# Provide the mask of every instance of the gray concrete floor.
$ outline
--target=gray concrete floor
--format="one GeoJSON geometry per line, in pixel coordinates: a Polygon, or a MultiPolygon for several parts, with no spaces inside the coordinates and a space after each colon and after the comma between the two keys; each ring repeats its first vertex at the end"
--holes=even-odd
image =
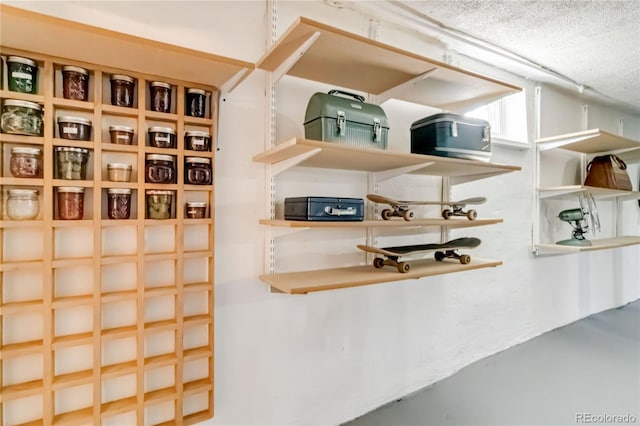
{"type": "Polygon", "coordinates": [[[350,426],[482,425],[511,425],[640,424],[640,300],[623,307],[603,312],[550,332],[466,367],[457,373],[403,400],[389,404],[346,424],[350,426]],[[627,416],[627,418],[597,417],[608,416],[627,416]]]}

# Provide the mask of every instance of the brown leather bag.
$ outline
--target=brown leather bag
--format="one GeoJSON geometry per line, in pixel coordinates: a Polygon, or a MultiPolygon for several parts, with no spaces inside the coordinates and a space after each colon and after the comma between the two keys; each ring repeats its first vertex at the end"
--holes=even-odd
{"type": "Polygon", "coordinates": [[[625,162],[615,155],[604,155],[594,157],[587,166],[587,176],[584,183],[585,186],[589,186],[631,191],[632,185],[627,170],[627,166],[625,162]]]}

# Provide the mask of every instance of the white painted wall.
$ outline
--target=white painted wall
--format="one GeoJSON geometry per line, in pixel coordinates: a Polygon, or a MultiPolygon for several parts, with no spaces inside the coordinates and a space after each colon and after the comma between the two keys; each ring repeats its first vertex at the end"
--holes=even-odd
{"type": "MultiPolygon", "coordinates": [[[[478,209],[484,217],[505,217],[502,225],[473,229],[472,234],[484,239],[477,255],[504,259],[502,267],[444,276],[298,296],[271,293],[256,277],[264,270],[264,230],[257,222],[265,213],[266,188],[264,167],[250,159],[265,148],[265,75],[258,70],[222,102],[216,173],[216,324],[215,417],[208,425],[315,425],[338,424],[433,383],[475,361],[590,314],[640,298],[640,249],[635,247],[574,255],[535,258],[531,251],[531,240],[534,181],[534,150],[514,150],[495,145],[493,161],[521,165],[523,171],[454,187],[453,197],[484,194],[490,201],[478,209]]],[[[209,2],[7,2],[36,11],[250,61],[257,61],[267,45],[266,2],[213,1],[209,2]]],[[[361,231],[305,231],[278,239],[276,264],[280,271],[358,263],[365,259],[353,247],[365,239],[361,231]],[[336,247],[340,256],[325,254],[326,247],[336,247]]],[[[285,196],[318,195],[364,196],[365,187],[363,174],[296,168],[279,176],[276,198],[280,204],[285,196]]],[[[279,1],[278,35],[301,14],[366,36],[370,19],[351,10],[338,9],[323,2],[279,1]]],[[[278,87],[277,140],[303,135],[301,121],[309,94],[327,87],[286,77],[278,87]]],[[[582,102],[577,97],[546,88],[542,114],[542,136],[580,130],[582,102]]],[[[446,45],[423,36],[380,21],[379,40],[438,59],[446,45]]],[[[385,106],[392,123],[391,150],[408,151],[408,123],[431,112],[426,109],[395,102],[385,106]]],[[[383,191],[395,197],[439,197],[439,179],[424,177],[399,177],[384,184],[383,191]]],[[[436,230],[429,229],[416,236],[400,230],[379,236],[379,242],[399,243],[440,237],[436,230]]],[[[462,57],[461,64],[532,88],[534,84],[462,57]]],[[[591,119],[606,130],[617,130],[608,118],[620,115],[594,106],[591,119]]],[[[628,208],[628,232],[640,234],[638,209],[636,203],[628,208]]],[[[625,135],[640,140],[638,117],[625,116],[625,135]]],[[[470,231],[456,231],[454,235],[468,235],[470,231]]],[[[533,139],[533,125],[529,124],[529,136],[533,139]]],[[[565,173],[554,168],[546,173],[565,173]]],[[[637,168],[632,173],[637,184],[637,168]]]]}

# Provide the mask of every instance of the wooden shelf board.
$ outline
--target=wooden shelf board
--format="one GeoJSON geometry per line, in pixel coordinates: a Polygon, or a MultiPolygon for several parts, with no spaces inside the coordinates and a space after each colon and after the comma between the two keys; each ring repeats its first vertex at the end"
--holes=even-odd
{"type": "Polygon", "coordinates": [[[176,295],[178,290],[174,284],[169,286],[163,286],[157,287],[145,288],[144,295],[145,298],[149,298],[167,296],[176,295]]]}
{"type": "Polygon", "coordinates": [[[37,186],[42,187],[44,184],[44,180],[39,178],[26,178],[4,177],[0,177],[0,185],[5,186],[37,186]]]}
{"type": "Polygon", "coordinates": [[[44,101],[44,96],[36,94],[23,93],[11,91],[7,89],[8,90],[0,90],[0,98],[5,99],[12,99],[28,101],[42,104],[44,101]]]}
{"type": "Polygon", "coordinates": [[[183,423],[185,425],[191,425],[202,422],[208,419],[210,419],[213,415],[212,411],[207,410],[197,412],[193,413],[184,416],[183,423]]]}
{"type": "Polygon", "coordinates": [[[407,273],[399,273],[396,269],[389,267],[377,269],[370,265],[347,267],[331,269],[284,273],[269,275],[260,275],[260,279],[271,286],[283,292],[293,294],[301,294],[316,291],[330,290],[419,278],[459,272],[483,268],[499,266],[503,263],[498,260],[477,259],[472,256],[472,262],[464,266],[456,261],[445,260],[439,263],[433,259],[424,259],[411,262],[411,270],[407,273]]]}
{"type": "Polygon", "coordinates": [[[640,236],[624,236],[620,237],[601,239],[595,239],[591,240],[592,246],[579,247],[554,244],[536,244],[535,247],[537,250],[538,254],[559,254],[576,253],[590,251],[603,250],[636,245],[640,245],[640,236]]]}
{"type": "Polygon", "coordinates": [[[254,70],[254,64],[247,62],[121,33],[3,5],[1,11],[0,39],[3,46],[65,58],[73,51],[74,60],[153,75],[159,73],[157,64],[162,64],[162,74],[188,82],[197,82],[219,88],[242,70],[254,70]],[[38,28],[38,37],[24,37],[24,28],[38,28]],[[123,45],[126,45],[126,54],[123,54],[123,45]]]}
{"type": "Polygon", "coordinates": [[[300,16],[268,52],[258,61],[257,68],[274,71],[302,46],[316,32],[321,34],[317,40],[309,46],[287,73],[292,76],[325,83],[377,95],[409,81],[428,71],[437,70],[428,77],[397,93],[394,98],[454,111],[469,110],[498,98],[521,90],[520,88],[385,44],[305,18],[300,16]]]}
{"type": "MultiPolygon", "coordinates": [[[[178,153],[178,149],[174,148],[161,148],[150,146],[145,146],[144,149],[145,154],[151,154],[149,153],[158,154],[171,155],[176,156],[178,153]]],[[[165,184],[156,184],[146,183],[147,189],[154,187],[157,189],[161,189],[171,185],[165,184]]],[[[176,184],[171,184],[174,185],[176,184]]]]}
{"type": "Polygon", "coordinates": [[[13,302],[5,303],[0,306],[0,315],[7,315],[41,311],[43,308],[43,304],[42,300],[27,300],[29,301],[13,302]]]}
{"type": "Polygon", "coordinates": [[[214,223],[212,218],[204,218],[202,219],[184,219],[184,224],[187,225],[199,225],[206,224],[210,225],[214,223]]]}
{"type": "Polygon", "coordinates": [[[93,332],[86,332],[72,335],[60,336],[54,338],[52,344],[53,349],[58,349],[64,347],[80,346],[82,345],[91,344],[93,341],[93,332]]]}
{"type": "Polygon", "coordinates": [[[275,164],[285,160],[289,160],[301,155],[316,153],[296,164],[300,166],[373,172],[382,172],[412,166],[425,165],[409,173],[425,175],[459,177],[474,177],[481,178],[489,175],[506,173],[520,170],[520,166],[514,166],[490,163],[480,161],[459,159],[372,149],[361,149],[339,144],[294,138],[253,157],[253,161],[271,164],[275,164]]]}
{"type": "MultiPolygon", "coordinates": [[[[52,221],[52,227],[56,228],[70,227],[85,226],[89,227],[94,225],[94,221],[90,219],[82,220],[64,220],[56,219],[52,221]]],[[[70,186],[75,186],[73,185],[67,185],[70,186]]]]}
{"type": "Polygon", "coordinates": [[[144,225],[147,226],[162,226],[173,225],[177,225],[177,219],[173,218],[174,219],[145,219],[144,221],[144,225]]]}
{"type": "Polygon", "coordinates": [[[100,225],[104,228],[114,227],[125,226],[135,226],[139,223],[139,219],[136,219],[132,218],[130,219],[114,220],[108,219],[110,220],[102,220],[100,225]]]}
{"type": "Polygon", "coordinates": [[[109,303],[121,301],[126,300],[136,299],[137,295],[137,290],[127,290],[102,293],[101,298],[101,303],[109,303]]]}
{"type": "Polygon", "coordinates": [[[166,113],[153,111],[149,110],[145,110],[144,113],[146,120],[155,120],[159,121],[177,123],[178,119],[178,115],[173,113],[166,113]]]}
{"type": "Polygon", "coordinates": [[[185,190],[194,191],[203,191],[210,192],[214,190],[214,189],[213,185],[191,185],[185,184],[184,187],[185,190]]]}
{"type": "Polygon", "coordinates": [[[411,221],[400,220],[366,220],[358,222],[343,221],[339,222],[309,221],[300,221],[276,219],[261,219],[258,223],[269,226],[293,228],[346,228],[391,227],[411,227],[434,226],[446,226],[452,228],[460,228],[482,226],[502,223],[504,219],[477,219],[472,221],[465,218],[453,218],[448,220],[435,218],[428,218],[426,219],[415,219],[411,221]]]}
{"type": "Polygon", "coordinates": [[[170,365],[175,365],[177,362],[176,353],[171,353],[145,358],[144,363],[145,369],[150,369],[159,368],[170,365]]]}
{"type": "Polygon", "coordinates": [[[189,382],[183,383],[183,389],[184,394],[192,394],[212,390],[212,382],[207,378],[204,379],[201,379],[189,382]]]}
{"type": "Polygon", "coordinates": [[[211,251],[199,250],[197,251],[187,251],[183,252],[183,258],[187,259],[190,258],[195,258],[212,257],[212,255],[211,251]]]}
{"type": "Polygon", "coordinates": [[[88,111],[93,113],[95,106],[94,102],[89,102],[73,100],[61,98],[53,98],[53,104],[59,109],[69,109],[79,111],[88,111]]]}
{"type": "Polygon", "coordinates": [[[80,257],[78,258],[73,258],[57,259],[52,261],[52,267],[56,269],[62,268],[75,267],[85,265],[89,265],[93,264],[94,259],[86,257],[80,257]]]}
{"type": "Polygon", "coordinates": [[[144,257],[145,262],[156,262],[168,260],[176,260],[177,258],[177,253],[148,253],[150,254],[145,254],[144,257]]]}
{"type": "Polygon", "coordinates": [[[110,377],[115,377],[133,374],[137,373],[137,360],[126,362],[104,366],[101,367],[101,375],[103,378],[110,377]]]}
{"type": "Polygon", "coordinates": [[[67,297],[55,298],[52,303],[52,308],[55,309],[63,308],[72,307],[91,304],[93,303],[93,295],[79,295],[75,296],[71,296],[67,297]]]}
{"type": "Polygon", "coordinates": [[[212,291],[213,287],[212,283],[208,282],[202,282],[198,283],[185,283],[183,286],[183,292],[188,292],[212,291]]]}
{"type": "Polygon", "coordinates": [[[101,334],[102,340],[114,340],[127,337],[136,336],[137,330],[137,326],[135,325],[128,326],[118,327],[107,329],[103,329],[101,334]]]}
{"type": "Polygon", "coordinates": [[[134,396],[126,398],[108,402],[101,404],[101,415],[105,417],[113,416],[125,413],[136,410],[137,406],[137,398],[134,396]]]}
{"type": "Polygon", "coordinates": [[[175,319],[164,320],[156,321],[144,324],[144,329],[145,333],[157,333],[162,331],[173,330],[177,328],[177,323],[175,319]]]}
{"type": "MultiPolygon", "coordinates": [[[[137,190],[139,186],[137,182],[120,182],[102,181],[102,189],[106,190],[112,188],[123,188],[128,189],[137,190]]],[[[110,219],[106,217],[102,219],[107,222],[111,221],[116,220],[120,222],[128,220],[133,220],[131,219],[110,219]]]]}
{"type": "Polygon", "coordinates": [[[617,198],[634,199],[640,199],[640,191],[632,191],[618,190],[580,185],[567,185],[569,186],[548,187],[538,188],[541,198],[575,199],[578,194],[584,192],[589,192],[597,199],[617,198]]]}
{"type": "Polygon", "coordinates": [[[133,263],[137,262],[137,255],[116,255],[112,256],[101,257],[101,265],[117,264],[124,263],[133,263]]]}
{"type": "Polygon", "coordinates": [[[43,224],[43,220],[27,220],[23,221],[13,220],[0,220],[0,228],[40,228],[43,224]]]}
{"type": "Polygon", "coordinates": [[[54,391],[66,388],[80,385],[84,384],[91,383],[93,379],[93,371],[92,369],[61,375],[54,377],[52,387],[54,391]]]}
{"type": "Polygon", "coordinates": [[[4,359],[18,357],[42,352],[43,348],[43,340],[38,340],[24,342],[14,343],[3,345],[0,349],[0,359],[4,359]]]}
{"type": "Polygon", "coordinates": [[[136,145],[113,144],[111,144],[113,143],[102,143],[101,147],[102,151],[110,151],[130,153],[137,153],[138,151],[138,146],[136,145]]]}
{"type": "Polygon", "coordinates": [[[44,145],[44,138],[36,136],[16,135],[12,134],[0,133],[0,142],[3,143],[21,145],[44,145]]]}
{"type": "Polygon", "coordinates": [[[634,140],[613,134],[597,128],[584,131],[544,138],[536,140],[535,143],[544,149],[559,148],[581,153],[592,154],[622,150],[633,149],[640,149],[640,141],[634,140]]]}
{"type": "Polygon", "coordinates": [[[184,325],[187,326],[192,326],[204,324],[210,324],[214,322],[209,314],[199,314],[201,315],[196,315],[188,316],[184,317],[184,325]]]}
{"type": "Polygon", "coordinates": [[[44,424],[43,420],[41,419],[36,419],[38,420],[33,420],[28,422],[19,424],[18,426],[43,426],[44,424]]]}
{"type": "Polygon", "coordinates": [[[36,380],[22,383],[5,386],[0,389],[0,401],[4,402],[5,401],[17,399],[24,398],[42,393],[43,383],[43,379],[36,380]]]}
{"type": "Polygon", "coordinates": [[[183,360],[212,357],[213,353],[210,347],[206,346],[204,347],[200,347],[189,349],[185,349],[183,353],[183,360]]]}
{"type": "Polygon", "coordinates": [[[93,407],[85,407],[87,408],[79,409],[74,411],[62,413],[56,415],[53,420],[53,425],[70,425],[91,423],[93,415],[93,407]]]}
{"type": "Polygon", "coordinates": [[[0,263],[0,272],[14,271],[19,270],[26,270],[43,269],[43,262],[36,260],[25,260],[23,261],[15,261],[0,263]]]}
{"type": "Polygon", "coordinates": [[[214,125],[214,121],[212,119],[208,118],[194,117],[186,115],[183,118],[184,124],[189,125],[204,126],[204,127],[208,126],[212,126],[214,125]]]}
{"type": "MultiPolygon", "coordinates": [[[[53,179],[53,187],[68,187],[70,186],[74,187],[93,188],[94,184],[93,180],[71,180],[57,179],[53,179]]],[[[73,220],[73,222],[80,222],[77,220],[73,220]]],[[[64,221],[65,222],[69,222],[68,220],[64,221]]]]}
{"type": "Polygon", "coordinates": [[[166,388],[160,389],[154,391],[146,392],[144,395],[144,400],[145,404],[149,403],[150,404],[173,400],[177,398],[177,393],[175,387],[171,386],[166,388]]]}
{"type": "Polygon", "coordinates": [[[131,108],[118,106],[107,104],[102,104],[101,107],[103,114],[108,115],[122,116],[123,117],[137,118],[139,114],[139,110],[136,108],[131,108]]]}
{"type": "Polygon", "coordinates": [[[69,139],[54,138],[53,143],[54,149],[58,146],[81,148],[88,149],[92,151],[95,147],[94,141],[67,140],[69,139]]]}

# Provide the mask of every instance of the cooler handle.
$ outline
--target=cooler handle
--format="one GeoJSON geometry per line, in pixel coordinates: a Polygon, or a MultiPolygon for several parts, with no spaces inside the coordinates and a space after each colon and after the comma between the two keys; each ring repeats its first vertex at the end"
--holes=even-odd
{"type": "Polygon", "coordinates": [[[376,142],[381,141],[382,137],[382,130],[380,120],[376,118],[374,118],[373,142],[376,142]]]}
{"type": "Polygon", "coordinates": [[[337,111],[337,126],[338,134],[340,137],[344,137],[346,133],[346,115],[344,111],[337,111]]]}
{"type": "Polygon", "coordinates": [[[353,207],[343,208],[345,209],[330,207],[332,206],[326,206],[324,209],[325,213],[329,215],[336,216],[341,216],[356,215],[356,209],[353,207]]]}
{"type": "Polygon", "coordinates": [[[363,96],[356,94],[340,90],[334,89],[328,92],[329,95],[332,95],[339,94],[351,97],[355,99],[360,102],[364,102],[366,100],[363,96]]]}

